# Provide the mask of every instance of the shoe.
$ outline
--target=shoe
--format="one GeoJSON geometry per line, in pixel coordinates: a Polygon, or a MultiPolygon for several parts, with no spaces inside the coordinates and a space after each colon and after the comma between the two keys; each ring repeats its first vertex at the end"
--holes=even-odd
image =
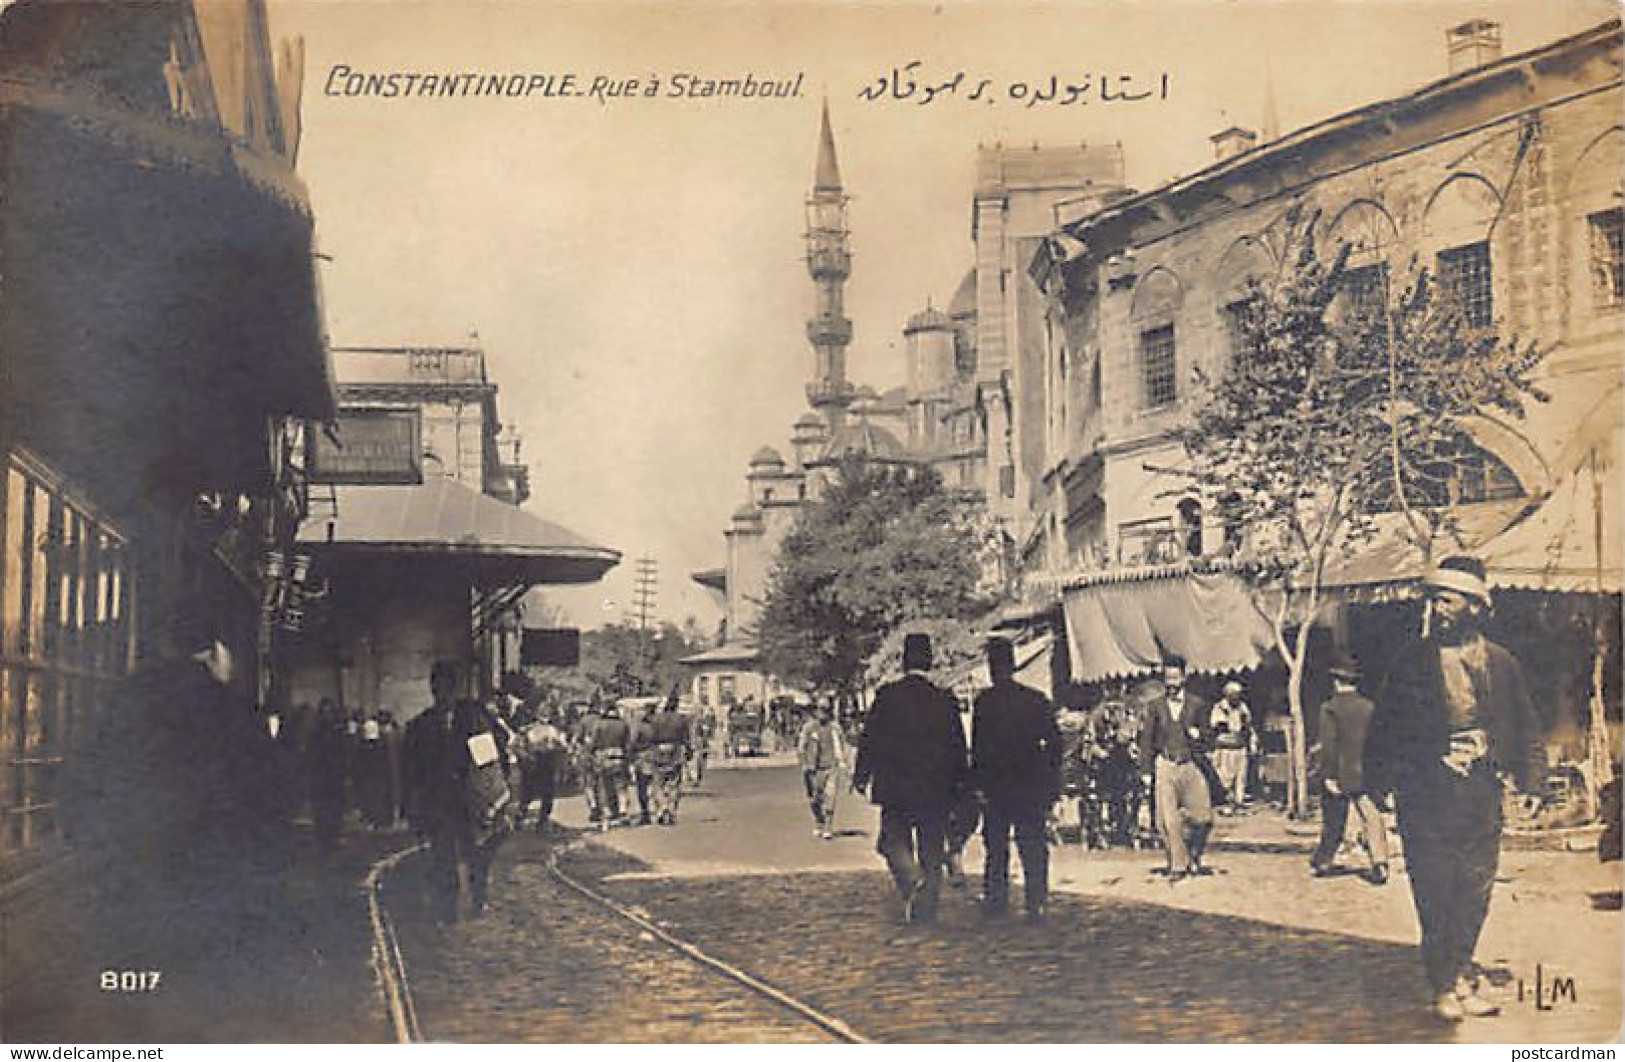
{"type": "Polygon", "coordinates": [[[826,841],[834,839],[834,833],[827,829],[820,832],[819,834],[819,838],[826,841]]]}
{"type": "Polygon", "coordinates": [[[1215,873],[1212,868],[1205,866],[1199,862],[1193,861],[1190,865],[1187,872],[1189,876],[1195,877],[1204,876],[1211,876],[1215,873]]]}
{"type": "Polygon", "coordinates": [[[1324,878],[1332,876],[1335,873],[1334,866],[1330,864],[1312,862],[1311,867],[1312,873],[1315,878],[1324,878]]]}
{"type": "Polygon", "coordinates": [[[822,827],[818,825],[814,825],[812,831],[814,838],[822,838],[825,833],[822,827]]]}
{"type": "Polygon", "coordinates": [[[1453,994],[1465,1016],[1478,1018],[1495,1016],[1500,1013],[1500,1007],[1479,994],[1477,985],[1462,978],[1457,984],[1453,994]]]}
{"type": "Polygon", "coordinates": [[[1454,992],[1446,992],[1437,997],[1432,1007],[1433,1014],[1440,1019],[1454,1023],[1463,1021],[1466,1016],[1466,1012],[1454,992]]]}
{"type": "Polygon", "coordinates": [[[1171,886],[1179,884],[1186,880],[1187,876],[1186,872],[1182,871],[1168,871],[1167,876],[1168,882],[1171,886]]]}
{"type": "Polygon", "coordinates": [[[1377,864],[1372,867],[1368,874],[1368,881],[1375,886],[1383,886],[1389,881],[1389,872],[1386,864],[1377,864]]]}
{"type": "Polygon", "coordinates": [[[915,879],[903,894],[903,918],[905,923],[914,923],[917,918],[916,903],[923,887],[923,879],[915,879]]]}
{"type": "Polygon", "coordinates": [[[1029,908],[1026,912],[1025,919],[1028,924],[1036,925],[1045,923],[1047,919],[1047,912],[1043,907],[1029,908]]]}

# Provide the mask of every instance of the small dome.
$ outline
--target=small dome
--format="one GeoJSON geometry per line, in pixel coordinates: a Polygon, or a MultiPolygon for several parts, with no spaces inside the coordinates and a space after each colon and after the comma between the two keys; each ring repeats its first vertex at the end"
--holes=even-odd
{"type": "Polygon", "coordinates": [[[936,330],[947,331],[954,327],[952,319],[945,313],[940,310],[928,306],[925,310],[919,312],[910,317],[904,330],[905,335],[922,331],[936,330]]]}
{"type": "Polygon", "coordinates": [[[733,513],[733,522],[755,522],[761,519],[761,512],[752,504],[747,503],[743,505],[733,513]]]}
{"type": "Polygon", "coordinates": [[[975,316],[977,312],[977,296],[978,288],[976,272],[974,268],[966,273],[949,305],[948,312],[953,319],[975,316]]]}
{"type": "Polygon", "coordinates": [[[764,446],[754,454],[750,461],[750,466],[754,468],[768,466],[783,467],[785,463],[783,458],[772,446],[764,446]]]}
{"type": "Polygon", "coordinates": [[[795,423],[795,427],[799,429],[812,428],[822,429],[824,426],[824,420],[816,413],[809,411],[801,416],[795,423]]]}

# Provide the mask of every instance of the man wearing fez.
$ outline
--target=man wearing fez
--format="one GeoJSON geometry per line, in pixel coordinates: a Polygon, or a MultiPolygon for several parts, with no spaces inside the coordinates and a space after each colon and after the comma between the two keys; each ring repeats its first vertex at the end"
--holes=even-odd
{"type": "Polygon", "coordinates": [[[1372,728],[1369,768],[1374,782],[1392,787],[1396,795],[1401,836],[1421,932],[1422,957],[1438,1017],[1451,1021],[1496,1014],[1500,1008],[1480,995],[1472,957],[1486,917],[1498,861],[1502,825],[1503,773],[1512,777],[1530,812],[1537,808],[1546,766],[1542,726],[1532,707],[1521,668],[1511,653],[1485,636],[1484,628],[1491,601],[1483,564],[1473,557],[1444,558],[1425,578],[1426,598],[1421,638],[1399,657],[1380,694],[1372,728]]]}
{"type": "Polygon", "coordinates": [[[986,645],[991,687],[976,697],[972,746],[972,779],[986,798],[983,835],[986,846],[983,910],[988,917],[1003,917],[1008,903],[1010,834],[1013,828],[1025,879],[1025,906],[1030,922],[1043,919],[1048,891],[1047,815],[1060,793],[1061,740],[1052,705],[1040,692],[1015,682],[1014,651],[1008,639],[993,638],[986,645]]]}
{"type": "Polygon", "coordinates": [[[966,745],[954,698],[925,677],[933,664],[930,636],[916,632],[905,637],[903,652],[904,677],[882,687],[875,696],[860,742],[852,783],[855,791],[869,790],[871,801],[882,808],[877,852],[886,860],[902,901],[905,922],[928,922],[935,918],[945,851],[946,818],[963,785],[967,758],[966,745]]]}
{"type": "Polygon", "coordinates": [[[1208,706],[1185,689],[1185,664],[1182,658],[1170,657],[1163,662],[1161,683],[1152,683],[1144,707],[1143,729],[1140,738],[1141,770],[1151,774],[1157,821],[1164,838],[1168,860],[1167,872],[1170,883],[1177,883],[1189,875],[1206,873],[1201,862],[1214,819],[1208,781],[1197,758],[1206,750],[1208,706]]]}
{"type": "Polygon", "coordinates": [[[1357,691],[1360,669],[1351,657],[1340,652],[1329,667],[1335,693],[1321,706],[1318,731],[1322,771],[1322,828],[1319,842],[1310,864],[1317,878],[1332,873],[1334,860],[1344,835],[1350,809],[1354,810],[1371,862],[1369,881],[1380,886],[1388,879],[1388,844],[1386,824],[1365,783],[1364,755],[1374,705],[1357,691]]]}

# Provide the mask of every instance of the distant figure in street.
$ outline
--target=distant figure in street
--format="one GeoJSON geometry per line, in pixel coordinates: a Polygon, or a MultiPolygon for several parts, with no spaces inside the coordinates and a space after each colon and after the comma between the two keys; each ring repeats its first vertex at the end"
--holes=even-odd
{"type": "Polygon", "coordinates": [[[407,724],[404,747],[407,814],[412,825],[428,841],[430,852],[430,895],[437,919],[445,925],[457,921],[461,873],[466,871],[471,902],[476,914],[486,908],[491,863],[507,829],[505,810],[511,799],[506,780],[507,760],[506,733],[489,710],[476,701],[462,696],[463,672],[457,664],[444,660],[433,665],[430,682],[433,704],[407,724]]]}
{"type": "Polygon", "coordinates": [[[1196,759],[1205,748],[1207,711],[1201,701],[1185,689],[1185,661],[1170,657],[1163,662],[1161,683],[1152,685],[1145,705],[1144,728],[1140,736],[1141,770],[1151,772],[1156,815],[1168,856],[1167,872],[1170,883],[1177,883],[1189,875],[1207,873],[1201,862],[1213,820],[1208,782],[1196,759]]]}
{"type": "Polygon", "coordinates": [[[1243,685],[1233,680],[1225,683],[1222,698],[1213,705],[1208,723],[1213,745],[1212,762],[1231,811],[1239,810],[1246,800],[1250,752],[1255,739],[1251,709],[1242,697],[1243,685]]]}
{"type": "Polygon", "coordinates": [[[839,726],[835,723],[833,705],[821,700],[808,720],[802,725],[796,744],[805,789],[814,821],[814,835],[826,840],[833,838],[837,803],[837,783],[839,771],[846,758],[846,747],[839,726]]]}
{"type": "Polygon", "coordinates": [[[1385,822],[1365,783],[1364,760],[1366,741],[1374,705],[1358,693],[1359,667],[1347,654],[1340,654],[1329,667],[1335,692],[1321,707],[1318,731],[1322,769],[1322,825],[1319,843],[1310,863],[1317,878],[1331,873],[1338,848],[1343,838],[1350,809],[1354,810],[1371,863],[1368,879],[1379,886],[1388,880],[1388,842],[1385,822]]]}
{"type": "Polygon", "coordinates": [[[583,726],[583,742],[594,800],[598,813],[597,821],[601,830],[608,830],[612,824],[623,821],[623,792],[633,740],[631,727],[606,700],[596,700],[592,714],[583,726]]]}
{"type": "MultiPolygon", "coordinates": [[[[971,784],[961,786],[961,792],[950,809],[945,837],[946,848],[944,872],[948,884],[955,889],[965,888],[963,853],[970,840],[976,833],[982,822],[981,794],[971,784]]],[[[956,698],[959,721],[967,750],[971,744],[973,733],[972,704],[956,698]]]]}
{"type": "Polygon", "coordinates": [[[1491,601],[1484,566],[1477,558],[1457,556],[1444,559],[1425,578],[1427,593],[1421,638],[1399,659],[1378,696],[1370,747],[1371,780],[1394,788],[1406,863],[1421,930],[1421,953],[1437,1016],[1448,1021],[1497,1014],[1500,1008],[1481,995],[1472,957],[1487,914],[1498,861],[1503,819],[1502,771],[1511,775],[1528,811],[1538,808],[1546,771],[1542,726],[1531,705],[1522,671],[1512,654],[1485,636],[1483,626],[1491,601]]]}
{"type": "Polygon", "coordinates": [[[339,709],[333,699],[323,696],[318,704],[305,748],[305,763],[316,837],[323,848],[331,849],[337,846],[341,833],[346,804],[347,766],[345,724],[339,709]]]}
{"type": "Polygon", "coordinates": [[[652,801],[655,822],[660,825],[675,826],[685,768],[692,741],[689,722],[678,710],[679,699],[675,694],[668,697],[662,706],[646,723],[646,752],[653,790],[652,801]]]}
{"type": "Polygon", "coordinates": [[[946,819],[965,782],[966,746],[954,698],[925,677],[933,662],[930,636],[915,632],[906,636],[902,656],[904,677],[881,688],[874,698],[860,742],[852,784],[855,791],[868,791],[872,801],[882,808],[877,852],[886,860],[902,902],[905,922],[926,922],[934,919],[940,891],[946,819]]]}
{"type": "Polygon", "coordinates": [[[1047,903],[1049,858],[1046,828],[1048,812],[1061,793],[1061,739],[1052,704],[1040,692],[1016,682],[1013,648],[1008,640],[994,637],[986,645],[991,687],[976,697],[971,761],[972,781],[985,795],[983,836],[986,848],[983,913],[990,917],[1004,917],[1008,906],[1010,834],[1013,830],[1024,873],[1026,915],[1031,922],[1043,919],[1047,903]]]}

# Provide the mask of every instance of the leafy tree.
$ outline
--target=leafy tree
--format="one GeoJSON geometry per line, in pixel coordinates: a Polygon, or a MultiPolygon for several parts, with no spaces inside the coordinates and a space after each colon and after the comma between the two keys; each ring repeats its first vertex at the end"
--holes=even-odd
{"type": "Polygon", "coordinates": [[[966,619],[987,607],[980,556],[984,549],[974,506],[945,490],[937,473],[926,466],[898,468],[851,458],[841,464],[833,481],[819,498],[807,506],[780,546],[759,619],[758,643],[766,668],[783,679],[855,697],[861,688],[864,665],[887,634],[916,619],[966,619]]]}
{"type": "Polygon", "coordinates": [[[1296,208],[1286,218],[1287,249],[1276,277],[1253,287],[1236,320],[1238,343],[1226,371],[1216,379],[1199,376],[1200,391],[1181,437],[1195,482],[1219,503],[1227,521],[1249,529],[1243,574],[1289,673],[1289,812],[1302,815],[1307,805],[1303,683],[1311,629],[1326,602],[1330,567],[1371,540],[1379,514],[1400,510],[1425,558],[1437,537],[1455,528],[1458,509],[1474,495],[1461,489],[1463,466],[1484,460],[1469,431],[1473,418],[1519,419],[1524,399],[1544,399],[1527,378],[1541,356],[1533,347],[1504,341],[1491,329],[1474,327],[1461,306],[1424,271],[1417,271],[1396,297],[1384,283],[1361,311],[1338,298],[1348,279],[1346,247],[1328,262],[1316,254],[1314,216],[1296,208]]]}

